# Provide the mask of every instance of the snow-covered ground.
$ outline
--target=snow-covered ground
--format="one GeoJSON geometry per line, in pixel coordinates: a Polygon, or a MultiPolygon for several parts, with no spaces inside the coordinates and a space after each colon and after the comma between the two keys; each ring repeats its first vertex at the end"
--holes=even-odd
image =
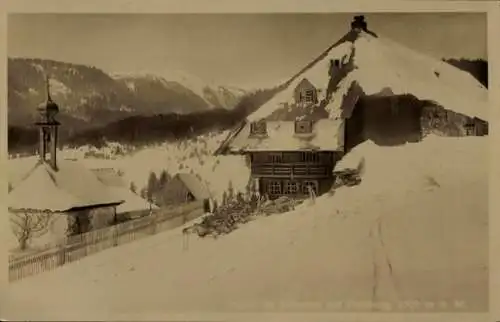
{"type": "MultiPolygon", "coordinates": [[[[187,250],[183,248],[183,238],[180,228],[88,257],[76,263],[9,285],[8,298],[3,301],[3,317],[10,319],[99,319],[166,319],[165,312],[214,311],[246,309],[253,311],[264,310],[269,303],[282,304],[284,309],[317,310],[318,301],[335,307],[341,301],[356,301],[360,305],[376,301],[447,301],[449,310],[454,303],[466,311],[486,309],[488,286],[488,139],[483,137],[449,138],[428,137],[423,142],[397,147],[380,147],[368,142],[359,147],[338,166],[355,167],[364,158],[363,182],[359,186],[339,189],[334,195],[328,194],[318,198],[314,204],[305,203],[293,212],[258,219],[217,240],[189,237],[187,250]]],[[[143,155],[152,162],[154,153],[143,155]]],[[[169,164],[166,158],[158,164],[169,164]]]]}

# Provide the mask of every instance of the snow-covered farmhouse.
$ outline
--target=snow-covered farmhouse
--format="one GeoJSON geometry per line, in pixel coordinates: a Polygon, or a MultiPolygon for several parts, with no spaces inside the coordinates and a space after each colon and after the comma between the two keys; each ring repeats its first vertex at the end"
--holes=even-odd
{"type": "Polygon", "coordinates": [[[210,209],[210,193],[207,187],[199,178],[192,174],[188,173],[178,173],[169,180],[168,180],[162,192],[165,196],[165,201],[169,204],[173,205],[198,201],[203,202],[204,208],[207,213],[210,209]]]}
{"type": "Polygon", "coordinates": [[[39,157],[36,163],[15,182],[10,182],[11,190],[9,194],[8,206],[13,230],[23,249],[35,236],[39,242],[48,242],[56,240],[69,234],[78,234],[110,225],[116,218],[116,207],[123,203],[123,199],[110,191],[97,177],[93,172],[76,161],[66,160],[58,160],[57,156],[58,136],[58,128],[61,124],[54,118],[59,110],[58,105],[51,99],[49,91],[47,101],[39,109],[39,119],[36,125],[39,129],[39,157]]]}
{"type": "Polygon", "coordinates": [[[448,136],[487,135],[488,91],[471,75],[443,61],[412,50],[370,31],[363,16],[356,16],[346,34],[290,79],[280,91],[246,118],[243,122],[232,131],[218,149],[215,154],[246,154],[251,165],[251,173],[257,184],[259,192],[267,194],[272,198],[282,195],[299,195],[307,193],[310,188],[320,194],[330,189],[334,179],[333,170],[336,162],[358,144],[369,139],[379,145],[397,145],[419,141],[429,133],[448,136]]]}

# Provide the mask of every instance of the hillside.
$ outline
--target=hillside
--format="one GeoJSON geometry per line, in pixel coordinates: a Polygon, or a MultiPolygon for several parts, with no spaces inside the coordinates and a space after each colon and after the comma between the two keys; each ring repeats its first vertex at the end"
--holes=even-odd
{"type": "Polygon", "coordinates": [[[196,84],[187,76],[180,78],[175,74],[162,76],[156,76],[144,74],[123,76],[111,75],[95,67],[41,59],[9,58],[8,63],[8,82],[9,126],[25,126],[31,123],[36,115],[36,107],[46,99],[45,75],[50,75],[52,96],[60,104],[62,120],[76,131],[90,127],[97,127],[134,115],[149,115],[174,113],[187,114],[215,108],[232,109],[246,92],[236,88],[203,84],[199,80],[196,84]],[[175,80],[168,80],[167,76],[172,76],[175,80]]]}
{"type": "MultiPolygon", "coordinates": [[[[317,199],[315,204],[307,203],[290,213],[260,218],[217,240],[203,240],[191,235],[188,250],[183,250],[183,236],[178,229],[91,256],[71,265],[9,285],[9,298],[5,303],[5,317],[12,319],[118,319],[138,317],[161,320],[167,313],[198,312],[281,310],[342,310],[338,302],[358,301],[357,310],[369,310],[372,306],[383,308],[383,302],[394,301],[422,310],[427,301],[445,300],[449,310],[453,310],[454,300],[461,304],[458,309],[470,311],[485,310],[488,296],[488,227],[488,184],[488,139],[479,137],[459,138],[440,138],[431,136],[418,143],[395,147],[379,147],[370,142],[358,146],[338,167],[356,167],[361,159],[365,158],[365,169],[360,186],[339,188],[335,194],[327,194],[317,199]],[[433,156],[422,163],[422,156],[433,156]],[[51,289],[51,296],[46,296],[46,289],[51,289]],[[274,307],[265,304],[274,303],[274,307]]],[[[439,307],[426,307],[430,311],[443,310],[439,307]]]]}

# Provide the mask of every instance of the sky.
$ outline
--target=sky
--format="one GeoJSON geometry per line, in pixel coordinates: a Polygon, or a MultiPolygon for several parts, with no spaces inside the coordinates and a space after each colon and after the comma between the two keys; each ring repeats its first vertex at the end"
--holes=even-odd
{"type": "MultiPolygon", "coordinates": [[[[239,86],[244,88],[274,84],[290,77],[348,31],[353,14],[322,13],[318,14],[9,14],[8,19],[8,57],[25,57],[49,59],[95,66],[111,73],[125,73],[150,72],[167,78],[170,71],[181,71],[196,76],[208,83],[239,86]]],[[[387,37],[409,47],[438,58],[486,58],[487,46],[486,15],[479,13],[406,13],[365,14],[369,28],[383,37],[387,37]]]]}

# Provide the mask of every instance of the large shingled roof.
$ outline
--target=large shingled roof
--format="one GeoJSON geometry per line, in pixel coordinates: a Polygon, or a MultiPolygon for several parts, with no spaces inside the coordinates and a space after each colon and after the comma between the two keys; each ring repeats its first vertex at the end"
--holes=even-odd
{"type": "Polygon", "coordinates": [[[276,121],[276,115],[285,115],[284,111],[294,105],[294,90],[305,78],[319,90],[319,107],[325,111],[330,119],[342,119],[349,116],[358,99],[364,96],[411,95],[419,99],[471,117],[477,117],[487,122],[489,113],[488,90],[471,75],[443,61],[406,47],[387,38],[367,30],[350,30],[348,33],[291,78],[287,85],[269,100],[248,116],[244,122],[234,129],[216,152],[216,154],[235,148],[233,144],[240,141],[250,123],[261,120],[276,121]],[[330,76],[328,72],[331,61],[344,61],[348,67],[340,76],[330,76]]]}

